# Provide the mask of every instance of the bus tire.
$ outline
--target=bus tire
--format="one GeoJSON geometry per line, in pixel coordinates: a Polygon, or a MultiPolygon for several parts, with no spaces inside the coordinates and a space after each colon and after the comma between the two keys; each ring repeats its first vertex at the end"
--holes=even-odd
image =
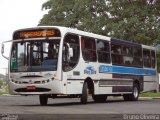
{"type": "Polygon", "coordinates": [[[88,86],[87,82],[84,82],[82,90],[81,99],[81,103],[83,104],[87,104],[88,96],[88,86]]]}
{"type": "Polygon", "coordinates": [[[48,96],[46,95],[39,95],[40,105],[45,106],[47,105],[48,100],[48,96]]]}
{"type": "Polygon", "coordinates": [[[95,102],[105,102],[107,98],[107,95],[93,95],[92,97],[95,102]]]}
{"type": "Polygon", "coordinates": [[[140,93],[139,87],[137,83],[134,83],[132,91],[132,94],[127,94],[123,95],[124,100],[127,101],[137,101],[139,97],[139,93],[140,93]]]}

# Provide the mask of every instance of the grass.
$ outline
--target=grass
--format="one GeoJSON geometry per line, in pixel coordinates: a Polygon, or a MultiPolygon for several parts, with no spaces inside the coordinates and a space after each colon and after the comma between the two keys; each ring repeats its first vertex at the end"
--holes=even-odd
{"type": "Polygon", "coordinates": [[[147,93],[142,93],[141,92],[140,97],[160,97],[160,92],[155,93],[151,92],[145,92],[147,93]]]}
{"type": "Polygon", "coordinates": [[[8,94],[8,92],[0,92],[0,96],[4,94],[8,94]]]}
{"type": "Polygon", "coordinates": [[[9,94],[8,87],[8,85],[6,84],[1,87],[3,87],[3,91],[0,91],[0,96],[4,94],[9,94]]]}

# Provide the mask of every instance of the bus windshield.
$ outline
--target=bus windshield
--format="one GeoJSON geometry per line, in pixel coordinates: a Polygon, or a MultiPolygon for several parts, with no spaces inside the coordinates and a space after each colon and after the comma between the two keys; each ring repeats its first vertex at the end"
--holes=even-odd
{"type": "Polygon", "coordinates": [[[32,72],[49,71],[54,71],[57,69],[57,65],[59,49],[60,39],[56,39],[52,40],[47,40],[49,41],[44,40],[26,41],[18,42],[14,42],[12,46],[11,56],[10,63],[11,72],[32,72]]]}

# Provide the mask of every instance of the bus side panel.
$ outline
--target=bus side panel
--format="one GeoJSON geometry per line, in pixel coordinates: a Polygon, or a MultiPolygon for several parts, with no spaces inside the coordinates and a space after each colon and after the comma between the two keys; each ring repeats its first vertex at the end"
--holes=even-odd
{"type": "Polygon", "coordinates": [[[82,89],[84,81],[83,83],[83,81],[75,80],[68,80],[67,83],[67,94],[82,94],[82,89]]]}
{"type": "Polygon", "coordinates": [[[144,91],[143,92],[155,90],[157,90],[157,76],[156,75],[154,76],[144,76],[144,91]]]}
{"type": "Polygon", "coordinates": [[[112,79],[112,74],[104,73],[97,73],[98,75],[97,74],[98,79],[97,77],[98,81],[97,80],[96,84],[94,84],[94,94],[112,94],[112,88],[113,90],[112,86],[108,86],[108,84],[103,84],[101,87],[100,83],[104,81],[108,81],[108,80],[112,79]]]}
{"type": "Polygon", "coordinates": [[[99,94],[112,94],[112,88],[114,87],[99,87],[99,94]]]}

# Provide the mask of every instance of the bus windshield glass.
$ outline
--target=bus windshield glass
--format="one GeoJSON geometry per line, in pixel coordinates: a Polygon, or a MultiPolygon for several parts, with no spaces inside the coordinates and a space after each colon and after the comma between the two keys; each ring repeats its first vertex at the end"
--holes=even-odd
{"type": "Polygon", "coordinates": [[[32,72],[49,71],[54,71],[57,69],[57,65],[59,49],[60,39],[56,39],[52,40],[39,40],[16,42],[13,43],[12,47],[10,63],[11,72],[32,72]]]}

